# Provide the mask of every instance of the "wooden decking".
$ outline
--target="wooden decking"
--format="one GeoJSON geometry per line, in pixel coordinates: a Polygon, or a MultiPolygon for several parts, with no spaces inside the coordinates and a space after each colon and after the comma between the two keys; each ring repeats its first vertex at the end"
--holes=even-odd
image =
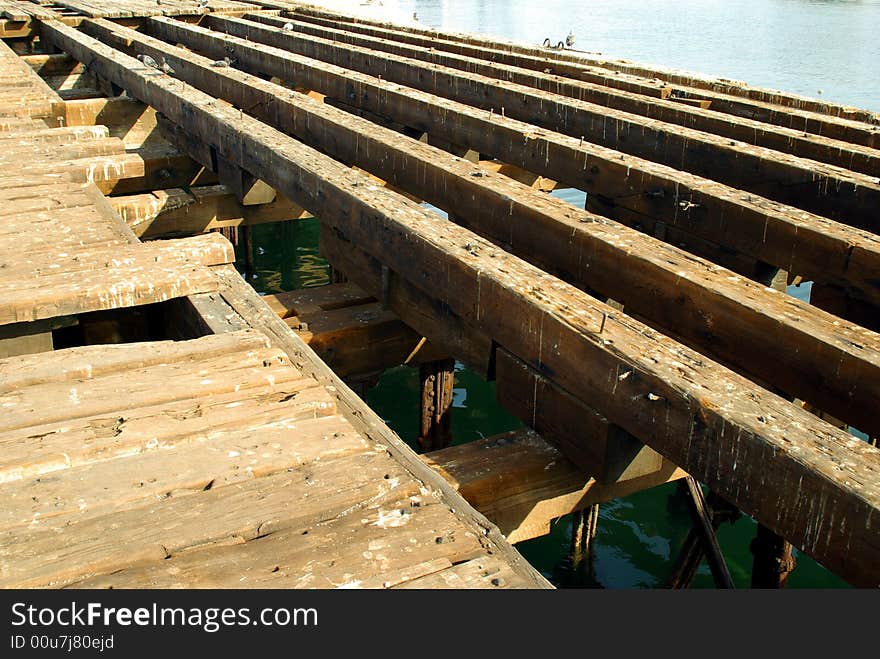
{"type": "Polygon", "coordinates": [[[218,234],[141,244],[93,183],[74,180],[68,162],[86,156],[99,166],[103,153],[125,153],[122,143],[101,126],[82,128],[50,127],[58,98],[4,43],[1,61],[4,98],[1,142],[8,147],[0,157],[3,226],[0,253],[0,346],[9,357],[0,360],[0,495],[6,503],[0,516],[0,587],[322,588],[327,587],[542,587],[548,584],[427,466],[402,456],[405,448],[284,324],[253,330],[273,314],[229,266],[233,246],[218,234]],[[185,299],[203,311],[199,320],[219,331],[198,338],[53,348],[53,330],[85,324],[83,334],[100,333],[101,323],[82,320],[108,310],[118,311],[185,299]]]}

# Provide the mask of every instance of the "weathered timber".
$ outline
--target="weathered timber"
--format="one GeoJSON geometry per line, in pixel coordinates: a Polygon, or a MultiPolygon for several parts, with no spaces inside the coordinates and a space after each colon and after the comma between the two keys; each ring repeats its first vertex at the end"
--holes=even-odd
{"type": "Polygon", "coordinates": [[[869,516],[880,504],[876,473],[880,452],[725,369],[517,259],[496,252],[496,248],[470,232],[438,221],[433,214],[383,188],[369,189],[359,175],[257,121],[219,105],[209,105],[212,98],[145,68],[139,62],[61,24],[46,22],[43,36],[77,59],[90,61],[93,68],[176,122],[184,121],[201,139],[217,145],[223,155],[309,209],[418,287],[443,301],[466,321],[482,324],[497,342],[552,376],[580,399],[594,401],[612,420],[647,443],[846,578],[866,585],[880,582],[873,557],[878,541],[869,516]],[[754,481],[770,479],[777,487],[771,500],[754,481]],[[855,520],[843,529],[829,519],[855,520]],[[845,558],[835,548],[849,545],[845,558]]]}
{"type": "Polygon", "coordinates": [[[713,526],[710,512],[707,508],[705,497],[700,486],[693,477],[687,476],[685,480],[690,494],[694,523],[700,531],[700,535],[715,583],[719,588],[732,589],[734,585],[719,545],[713,526]]]}
{"type": "Polygon", "coordinates": [[[108,201],[139,237],[145,239],[171,235],[200,233],[223,227],[235,227],[245,223],[252,225],[307,218],[312,216],[299,206],[285,199],[278,198],[271,202],[254,206],[243,206],[224,185],[194,187],[187,190],[179,188],[153,191],[145,194],[111,197],[108,201]]]}
{"type": "MultiPolygon", "coordinates": [[[[653,221],[663,221],[671,231],[677,227],[724,246],[702,254],[731,267],[730,248],[816,281],[832,281],[851,290],[854,297],[880,300],[880,294],[875,275],[880,252],[877,236],[661,165],[595,146],[495,114],[491,116],[465,105],[327,65],[320,65],[295,55],[276,55],[269,49],[257,49],[239,42],[237,55],[243,65],[294,76],[311,86],[434,134],[476,145],[482,152],[493,153],[507,161],[587,191],[590,207],[619,221],[654,232],[653,221]],[[350,100],[349,88],[354,83],[360,91],[350,100]]],[[[152,23],[152,29],[159,35],[177,41],[186,39],[200,50],[220,55],[227,42],[214,39],[208,34],[169,23],[152,23]]]]}
{"type": "Polygon", "coordinates": [[[751,584],[751,588],[780,589],[786,586],[788,576],[796,566],[796,562],[793,557],[791,544],[759,523],[757,528],[756,535],[750,546],[754,557],[751,584]]]}
{"type": "Polygon", "coordinates": [[[602,484],[572,463],[557,449],[533,431],[523,429],[423,454],[422,459],[444,477],[474,506],[496,524],[512,543],[520,542],[548,533],[551,521],[559,517],[601,503],[684,477],[684,472],[667,462],[662,469],[649,475],[602,484]]]}
{"type": "MultiPolygon", "coordinates": [[[[387,54],[378,55],[367,49],[344,45],[234,18],[210,17],[209,24],[237,36],[373,75],[398,83],[519,119],[559,132],[662,163],[856,225],[878,228],[873,211],[880,199],[880,185],[874,177],[719,136],[511,83],[387,54]]],[[[150,19],[149,25],[169,19],[150,19]]]]}
{"type": "Polygon", "coordinates": [[[486,379],[494,379],[494,349],[491,339],[482,328],[464,322],[449,310],[448,305],[425,296],[420,289],[390,270],[386,276],[387,285],[383,285],[383,267],[380,262],[322,224],[319,243],[322,256],[334,265],[334,270],[347,280],[356,276],[358,285],[375,298],[385,298],[385,305],[408,326],[412,328],[421,336],[429,337],[437,352],[436,357],[453,355],[470,369],[486,379]]]}
{"type": "MultiPolygon", "coordinates": [[[[265,108],[251,112],[279,128],[345,162],[359,164],[454,214],[454,219],[552,273],[621,302],[651,323],[711,356],[742,369],[867,430],[880,421],[869,411],[880,390],[880,337],[854,325],[842,327],[839,320],[794,299],[736,277],[660,241],[631,230],[501,177],[485,173],[472,163],[449,157],[422,143],[287,91],[288,99],[279,98],[280,87],[244,73],[211,67],[210,61],[107,23],[86,23],[86,29],[109,40],[115,36],[156,58],[162,57],[174,67],[177,76],[236,105],[265,108]]],[[[238,40],[226,39],[239,53],[272,54],[238,40]]],[[[184,37],[200,28],[182,26],[184,37]]]]}
{"type": "Polygon", "coordinates": [[[610,422],[602,413],[579,400],[503,348],[496,350],[496,394],[499,403],[556,446],[584,473],[589,474],[603,485],[630,480],[654,474],[664,469],[663,457],[619,427],[610,422]]]}
{"type": "Polygon", "coordinates": [[[374,20],[364,17],[356,17],[312,6],[297,6],[292,15],[305,20],[310,20],[314,17],[328,18],[346,23],[349,30],[359,30],[362,25],[385,28],[430,37],[438,42],[438,48],[442,48],[445,41],[449,41],[509,52],[536,56],[545,60],[591,65],[635,76],[662,80],[672,84],[714,91],[732,96],[807,110],[836,117],[847,117],[858,121],[880,124],[880,115],[853,107],[837,105],[827,101],[802,97],[787,93],[753,87],[737,81],[709,77],[656,67],[649,67],[624,60],[613,60],[591,57],[583,51],[571,52],[525,45],[517,42],[502,41],[481,35],[447,32],[413,26],[403,26],[374,20]]]}
{"type": "Polygon", "coordinates": [[[453,359],[444,359],[422,363],[419,369],[420,391],[420,428],[417,440],[423,451],[437,450],[449,446],[452,440],[452,408],[455,364],[453,359]]]}
{"type": "MultiPolygon", "coordinates": [[[[349,23],[342,20],[303,14],[296,12],[295,30],[305,21],[323,26],[448,52],[590,82],[656,97],[658,89],[667,92],[669,99],[738,116],[876,148],[880,142],[880,130],[877,126],[841,117],[869,117],[854,108],[840,109],[833,116],[792,106],[735,96],[710,89],[708,84],[701,88],[688,85],[693,79],[681,75],[674,81],[660,80],[653,70],[632,68],[639,73],[628,73],[620,69],[602,68],[605,61],[592,58],[589,64],[576,55],[568,57],[563,53],[507,44],[510,48],[496,48],[497,43],[486,38],[471,37],[469,41],[450,39],[447,34],[438,31],[427,37],[406,28],[379,27],[363,23],[349,23]]],[[[731,88],[731,84],[716,80],[705,79],[719,89],[731,88]]],[[[818,109],[817,101],[807,101],[818,109]]]]}
{"type": "MultiPolygon", "coordinates": [[[[544,72],[546,66],[530,70],[508,65],[488,62],[482,58],[455,54],[436,49],[432,45],[410,46],[391,40],[360,36],[343,31],[298,23],[295,32],[416,60],[518,84],[670,123],[675,124],[807,158],[876,176],[880,171],[880,151],[875,150],[880,143],[880,134],[865,127],[868,136],[877,140],[868,146],[861,146],[791,128],[781,127],[663,99],[673,90],[665,85],[646,82],[645,87],[652,85],[659,91],[653,99],[639,92],[618,89],[590,82],[573,80],[544,72]]],[[[280,28],[290,19],[253,13],[245,18],[280,28]]]]}
{"type": "Polygon", "coordinates": [[[23,264],[17,264],[14,274],[0,279],[0,324],[43,319],[98,310],[152,303],[174,297],[217,290],[216,277],[204,266],[232,262],[235,258],[230,244],[221,237],[213,235],[145,246],[117,246],[78,251],[74,254],[47,254],[23,264]]]}
{"type": "Polygon", "coordinates": [[[401,322],[391,311],[381,308],[374,298],[352,283],[340,283],[263,296],[263,300],[341,377],[350,378],[383,371],[404,363],[415,365],[444,357],[418,333],[401,322]]]}

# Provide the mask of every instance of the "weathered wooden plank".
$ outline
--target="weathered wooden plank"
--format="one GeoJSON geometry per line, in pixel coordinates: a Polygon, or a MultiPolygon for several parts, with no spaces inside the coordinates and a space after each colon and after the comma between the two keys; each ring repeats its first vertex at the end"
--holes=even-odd
{"type": "Polygon", "coordinates": [[[211,244],[196,244],[190,239],[181,239],[179,243],[151,246],[121,246],[62,256],[53,254],[47,259],[34,259],[24,274],[16,272],[0,281],[0,324],[75,314],[91,311],[152,303],[186,295],[217,290],[216,277],[203,264],[228,263],[235,259],[232,247],[220,236],[210,237],[211,244]],[[71,271],[76,271],[78,276],[72,278],[71,271]]]}
{"type": "Polygon", "coordinates": [[[304,18],[315,16],[342,21],[349,24],[348,30],[359,25],[377,26],[429,37],[438,40],[446,40],[500,50],[507,52],[532,55],[549,60],[586,64],[641,77],[663,80],[678,85],[722,92],[728,95],[812,111],[837,117],[844,117],[880,125],[880,117],[875,113],[848,106],[842,106],[823,100],[807,98],[788,93],[749,86],[742,82],[715,78],[658,67],[650,67],[624,60],[610,60],[606,58],[591,58],[584,51],[571,52],[536,47],[479,35],[441,31],[413,26],[403,26],[374,20],[361,16],[356,17],[318,7],[299,5],[294,9],[296,16],[304,18]]]}
{"type": "Polygon", "coordinates": [[[363,248],[447,304],[468,321],[482,323],[501,345],[547,372],[583,400],[595,401],[614,421],[753,514],[845,577],[867,584],[878,582],[873,557],[878,541],[870,525],[870,511],[880,506],[876,483],[877,449],[857,440],[634,321],[611,314],[586,295],[517,260],[503,255],[487,257],[495,248],[471,233],[438,221],[429,212],[381,188],[371,190],[353,173],[314,151],[249,118],[211,102],[211,98],[147,71],[135,61],[61,24],[46,23],[45,37],[78,59],[88,59],[101,73],[179,123],[184,116],[193,133],[208,141],[217,140],[225,156],[358,240],[363,248]],[[769,500],[755,481],[768,479],[778,486],[769,500]],[[846,517],[846,528],[828,522],[846,517]],[[845,560],[838,549],[849,546],[845,560]]]}
{"type": "Polygon", "coordinates": [[[602,484],[571,462],[556,448],[531,430],[520,430],[424,454],[421,458],[442,475],[476,508],[497,524],[511,542],[516,543],[548,533],[552,521],[558,517],[683,477],[686,473],[667,462],[652,473],[602,484]]]}
{"type": "MultiPolygon", "coordinates": [[[[166,266],[190,264],[208,266],[220,265],[234,262],[235,256],[231,243],[220,234],[214,233],[192,237],[119,247],[87,247],[74,252],[50,250],[40,253],[23,253],[14,264],[12,260],[0,259],[0,283],[17,282],[31,278],[58,277],[73,273],[151,264],[166,266]]],[[[39,212],[35,221],[26,215],[27,220],[16,227],[14,221],[9,221],[10,234],[14,236],[15,230],[23,232],[31,227],[39,227],[41,218],[49,213],[39,212]]],[[[124,238],[121,227],[117,227],[115,236],[124,238]]],[[[96,215],[88,214],[85,218],[93,219],[96,215]]],[[[72,209],[75,214],[79,214],[79,209],[72,209]]]]}
{"type": "Polygon", "coordinates": [[[414,579],[409,579],[394,587],[408,589],[464,588],[468,589],[483,588],[504,589],[520,587],[520,578],[505,564],[493,557],[481,557],[452,566],[442,570],[433,571],[414,579]]]}
{"type": "Polygon", "coordinates": [[[486,554],[477,536],[456,521],[454,514],[445,506],[430,501],[430,497],[417,495],[367,508],[361,508],[353,515],[340,514],[305,533],[298,529],[282,530],[240,545],[213,547],[176,556],[138,568],[133,568],[76,583],[74,587],[110,587],[124,584],[128,587],[178,588],[184,587],[269,588],[357,588],[369,579],[382,580],[385,573],[391,573],[432,560],[445,558],[452,563],[469,560],[486,554]],[[245,568],[236,574],[232,575],[228,569],[230,561],[245,568]],[[405,525],[407,531],[391,534],[386,529],[405,525]]]}
{"type": "Polygon", "coordinates": [[[262,391],[258,388],[243,388],[240,392],[212,395],[201,399],[164,402],[143,408],[129,408],[119,412],[56,422],[0,433],[0,443],[4,451],[0,466],[0,483],[27,480],[75,467],[174,448],[209,440],[215,431],[232,429],[258,433],[271,423],[293,423],[335,414],[335,406],[326,393],[310,377],[281,383],[278,387],[262,391]]]}
{"type": "MultiPolygon", "coordinates": [[[[293,76],[307,85],[433,134],[455,141],[466,142],[527,169],[587,191],[590,208],[653,234],[652,218],[724,246],[700,253],[730,267],[729,247],[815,281],[834,280],[858,297],[880,298],[875,275],[880,247],[876,236],[690,174],[547,131],[495,114],[491,116],[462,104],[328,65],[316,65],[303,58],[287,54],[276,56],[268,47],[252,55],[251,44],[237,42],[239,60],[264,70],[293,76]],[[353,83],[360,91],[352,100],[349,90],[353,83]]],[[[154,31],[176,41],[187,38],[203,52],[222,47],[201,32],[155,22],[154,31]]]]}
{"type": "MultiPolygon", "coordinates": [[[[545,72],[547,68],[546,61],[530,70],[510,65],[488,61],[479,57],[459,55],[435,48],[433,44],[417,46],[403,44],[398,41],[358,35],[340,30],[299,23],[295,27],[294,32],[410,59],[526,86],[701,131],[707,132],[876,176],[880,171],[880,153],[874,144],[863,146],[831,139],[827,136],[810,134],[802,130],[769,125],[755,120],[733,116],[664,99],[673,90],[667,85],[647,82],[646,87],[652,84],[662,93],[652,98],[639,93],[584,81],[574,80],[545,72]]],[[[254,14],[244,17],[270,26],[281,27],[290,19],[279,17],[254,14]]]]}
{"type": "Polygon", "coordinates": [[[418,486],[405,471],[388,458],[371,451],[303,464],[283,472],[147,504],[141,507],[80,520],[59,533],[49,519],[46,525],[23,534],[8,532],[0,535],[0,583],[5,587],[56,587],[89,577],[112,572],[211,546],[247,542],[268,534],[289,529],[308,530],[349,510],[354,513],[367,502],[419,494],[418,486]]]}
{"type": "Polygon", "coordinates": [[[70,521],[133,507],[149,501],[223,486],[286,470],[294,466],[366,450],[369,446],[340,416],[294,421],[282,416],[257,428],[215,430],[200,439],[164,449],[55,471],[44,477],[19,480],[0,484],[0,490],[7,504],[0,511],[0,529],[41,525],[51,517],[64,516],[70,521]]]}
{"type": "MultiPolygon", "coordinates": [[[[781,105],[723,93],[707,88],[712,84],[717,89],[730,89],[732,84],[706,78],[707,85],[701,88],[688,85],[695,79],[680,75],[673,81],[667,82],[656,75],[657,71],[640,67],[629,74],[618,65],[630,64],[619,61],[617,68],[602,68],[608,61],[591,57],[589,64],[580,56],[521,46],[514,48],[493,47],[498,44],[485,37],[472,37],[466,41],[447,38],[444,32],[434,32],[429,36],[402,28],[377,27],[366,23],[355,23],[296,12],[295,30],[303,21],[347,31],[449,52],[604,85],[652,96],[655,89],[662,89],[672,94],[670,99],[768,123],[876,148],[880,141],[880,129],[872,125],[839,117],[871,115],[853,108],[839,109],[834,116],[797,108],[792,105],[781,105]]],[[[824,102],[812,100],[806,102],[807,107],[815,107],[824,102]]],[[[774,92],[776,97],[783,98],[779,92],[774,92]]],[[[746,87],[754,93],[756,88],[746,87]]]]}
{"type": "Polygon", "coordinates": [[[79,126],[77,127],[45,128],[28,131],[19,131],[7,134],[0,132],[0,147],[7,148],[17,147],[21,149],[33,145],[59,145],[92,140],[100,140],[109,137],[109,132],[105,126],[79,126]]]}
{"type": "MultiPolygon", "coordinates": [[[[371,51],[231,18],[211,18],[210,23],[236,36],[285,49],[473,105],[488,112],[505,110],[507,115],[553,130],[739,187],[797,207],[861,226],[877,228],[873,210],[880,201],[880,185],[874,177],[680,126],[672,126],[663,122],[510,83],[386,54],[376,55],[371,51]]],[[[149,21],[150,27],[166,19],[154,18],[149,21]]]]}
{"type": "MultiPolygon", "coordinates": [[[[235,104],[265,107],[252,112],[273,125],[344,162],[367,168],[398,186],[450,211],[462,224],[551,273],[625,304],[627,309],[693,347],[772,384],[792,396],[802,398],[869,432],[880,431],[880,421],[870,409],[880,394],[880,336],[851,324],[844,327],[839,319],[771,289],[744,280],[662,242],[582,210],[457,158],[452,159],[429,146],[335,109],[291,94],[288,99],[279,98],[279,86],[227,68],[211,67],[210,61],[131,32],[106,23],[86,28],[108,39],[119,33],[135,49],[166,60],[176,71],[175,76],[235,104]]],[[[238,54],[264,58],[273,54],[269,48],[257,48],[240,40],[212,40],[216,49],[228,41],[238,54]]],[[[190,33],[204,38],[187,42],[199,49],[210,34],[198,28],[183,26],[177,30],[185,42],[190,33]]]]}
{"type": "Polygon", "coordinates": [[[39,384],[77,380],[86,380],[114,372],[142,368],[161,363],[169,359],[179,363],[203,358],[220,356],[236,350],[241,352],[268,347],[267,339],[251,329],[238,332],[206,337],[183,342],[170,342],[164,341],[77,347],[56,351],[49,355],[25,356],[0,361],[0,380],[6,389],[23,388],[39,384]]]}

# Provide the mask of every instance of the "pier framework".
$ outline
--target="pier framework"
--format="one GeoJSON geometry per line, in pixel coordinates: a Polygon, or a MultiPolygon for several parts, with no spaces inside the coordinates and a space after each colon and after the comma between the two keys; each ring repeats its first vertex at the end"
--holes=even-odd
{"type": "Polygon", "coordinates": [[[718,585],[731,585],[713,530],[740,510],[758,520],[754,585],[781,585],[790,570],[792,544],[855,585],[878,586],[880,421],[880,239],[880,118],[865,111],[747,86],[549,49],[369,21],[291,2],[32,2],[1,0],[0,194],[4,197],[0,281],[0,440],[5,446],[0,482],[10,504],[0,525],[4,586],[232,587],[547,586],[509,544],[541,535],[563,514],[582,513],[574,545],[589,553],[600,503],[676,479],[687,483],[695,529],[672,570],[669,585],[686,585],[704,553],[718,585]],[[235,271],[232,237],[252,270],[252,225],[307,218],[321,221],[320,248],[336,275],[331,285],[259,297],[235,271]],[[455,360],[496,383],[498,401],[527,428],[456,447],[450,413],[455,360]],[[381,372],[400,363],[420,368],[422,456],[415,455],[358,397],[381,372]],[[547,194],[558,187],[586,191],[584,209],[547,194]],[[812,281],[811,304],[785,294],[786,284],[812,281]]]}

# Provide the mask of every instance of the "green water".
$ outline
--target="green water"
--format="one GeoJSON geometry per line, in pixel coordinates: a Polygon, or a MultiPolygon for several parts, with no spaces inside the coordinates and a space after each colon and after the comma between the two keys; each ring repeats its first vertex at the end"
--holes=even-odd
{"type": "MultiPolygon", "coordinates": [[[[661,585],[691,525],[686,499],[673,483],[601,505],[592,572],[572,571],[568,558],[571,524],[570,515],[554,522],[548,536],[521,543],[517,547],[528,561],[559,587],[643,588],[661,585]]],[[[329,280],[328,266],[318,252],[319,223],[315,218],[301,221],[257,226],[253,228],[254,272],[250,282],[259,293],[271,293],[326,284],[329,280]]],[[[455,445],[522,427],[521,423],[495,403],[495,386],[457,363],[456,368],[452,420],[455,445]]],[[[367,395],[367,403],[415,450],[419,419],[418,369],[399,367],[387,372],[367,395]]],[[[719,541],[737,587],[749,587],[751,568],[749,545],[756,529],[752,518],[744,517],[732,525],[723,525],[718,533],[719,541]]],[[[827,588],[847,585],[805,555],[797,555],[798,566],[789,579],[789,587],[827,588]]],[[[692,587],[714,587],[706,564],[700,567],[692,587]]],[[[574,203],[583,202],[583,192],[561,191],[555,195],[574,203]]],[[[791,288],[798,297],[805,297],[809,287],[791,288]]],[[[244,272],[244,262],[239,253],[238,268],[244,272]]]]}

